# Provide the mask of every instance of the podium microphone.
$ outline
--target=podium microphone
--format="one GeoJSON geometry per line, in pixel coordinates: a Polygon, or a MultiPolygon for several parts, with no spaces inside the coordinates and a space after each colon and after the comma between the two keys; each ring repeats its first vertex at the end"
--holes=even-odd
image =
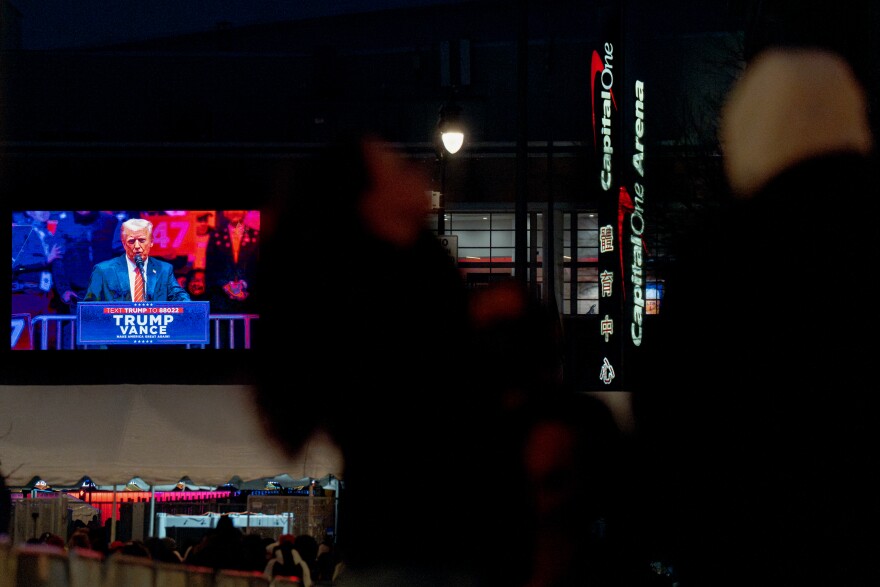
{"type": "Polygon", "coordinates": [[[144,262],[142,257],[140,254],[136,254],[134,261],[141,274],[143,274],[144,268],[144,262]]]}

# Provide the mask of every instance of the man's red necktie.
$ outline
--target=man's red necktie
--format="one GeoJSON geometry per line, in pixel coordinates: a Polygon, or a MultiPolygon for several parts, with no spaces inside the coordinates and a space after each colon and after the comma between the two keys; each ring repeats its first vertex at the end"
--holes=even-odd
{"type": "Polygon", "coordinates": [[[135,287],[134,302],[141,302],[145,301],[145,283],[141,271],[137,268],[135,268],[135,287]]]}

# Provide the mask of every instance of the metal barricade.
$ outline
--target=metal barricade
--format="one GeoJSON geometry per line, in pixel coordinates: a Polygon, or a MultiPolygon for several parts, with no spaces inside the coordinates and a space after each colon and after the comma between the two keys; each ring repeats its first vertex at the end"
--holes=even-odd
{"type": "MultiPolygon", "coordinates": [[[[252,327],[253,321],[259,318],[259,314],[209,314],[211,337],[210,344],[185,344],[186,348],[207,348],[224,349],[251,348],[252,327]]],[[[41,315],[33,318],[32,325],[31,339],[38,343],[34,346],[35,350],[49,350],[49,340],[50,328],[55,328],[54,350],[71,350],[77,348],[75,337],[77,316],[73,315],[41,315]],[[65,325],[71,325],[70,334],[65,341],[63,334],[65,325]],[[38,338],[33,337],[38,333],[38,338]]]]}
{"type": "MultiPolygon", "coordinates": [[[[217,349],[224,348],[234,349],[239,347],[236,343],[237,334],[239,329],[237,324],[241,324],[241,336],[244,349],[251,349],[251,333],[252,321],[259,318],[259,314],[210,314],[209,317],[211,321],[213,348],[217,349]],[[221,330],[221,324],[226,324],[226,337],[228,340],[228,346],[224,347],[220,345],[222,336],[221,330]]],[[[188,345],[188,347],[195,347],[204,348],[205,345],[188,345]]]]}
{"type": "Polygon", "coordinates": [[[39,332],[39,346],[35,345],[35,350],[47,350],[49,346],[49,338],[50,328],[55,328],[54,350],[76,349],[75,337],[76,319],[76,315],[40,315],[34,317],[32,321],[32,325],[31,340],[38,341],[33,336],[35,332],[39,332]],[[64,345],[63,330],[65,323],[69,324],[71,327],[68,345],[64,345]]]}

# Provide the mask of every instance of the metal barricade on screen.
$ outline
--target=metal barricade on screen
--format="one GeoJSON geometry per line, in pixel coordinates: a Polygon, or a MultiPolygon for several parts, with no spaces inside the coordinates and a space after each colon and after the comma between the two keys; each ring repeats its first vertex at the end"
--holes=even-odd
{"type": "Polygon", "coordinates": [[[210,314],[212,335],[211,336],[213,349],[227,348],[231,349],[240,348],[251,349],[252,322],[259,318],[259,314],[210,314]],[[222,344],[225,338],[226,344],[222,344]]]}
{"type": "Polygon", "coordinates": [[[57,350],[64,349],[75,349],[75,337],[71,334],[67,336],[63,335],[66,326],[70,326],[68,332],[73,334],[76,324],[76,316],[72,315],[40,315],[34,317],[32,321],[32,338],[35,342],[35,348],[42,350],[46,350],[49,348],[50,330],[54,330],[53,348],[57,350]]]}
{"type": "MultiPolygon", "coordinates": [[[[210,321],[211,341],[208,345],[187,344],[185,348],[244,349],[250,349],[252,342],[252,331],[253,323],[259,318],[259,314],[209,314],[210,321]]],[[[75,333],[77,316],[73,315],[41,315],[33,318],[31,326],[31,338],[34,342],[34,350],[47,350],[51,348],[57,350],[71,350],[77,348],[74,335],[63,335],[64,332],[75,333]],[[50,329],[54,329],[55,336],[50,346],[50,329]]]]}

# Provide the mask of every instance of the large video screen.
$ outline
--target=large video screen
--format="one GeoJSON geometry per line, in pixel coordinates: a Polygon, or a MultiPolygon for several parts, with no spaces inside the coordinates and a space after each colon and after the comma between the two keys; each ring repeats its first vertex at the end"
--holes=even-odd
{"type": "Polygon", "coordinates": [[[12,278],[8,285],[11,321],[10,357],[14,360],[36,354],[41,365],[95,364],[93,359],[70,359],[105,350],[113,358],[116,351],[162,353],[174,352],[172,360],[197,365],[206,353],[230,352],[238,356],[259,346],[259,322],[260,210],[147,210],[36,211],[12,210],[11,227],[12,278]]]}

